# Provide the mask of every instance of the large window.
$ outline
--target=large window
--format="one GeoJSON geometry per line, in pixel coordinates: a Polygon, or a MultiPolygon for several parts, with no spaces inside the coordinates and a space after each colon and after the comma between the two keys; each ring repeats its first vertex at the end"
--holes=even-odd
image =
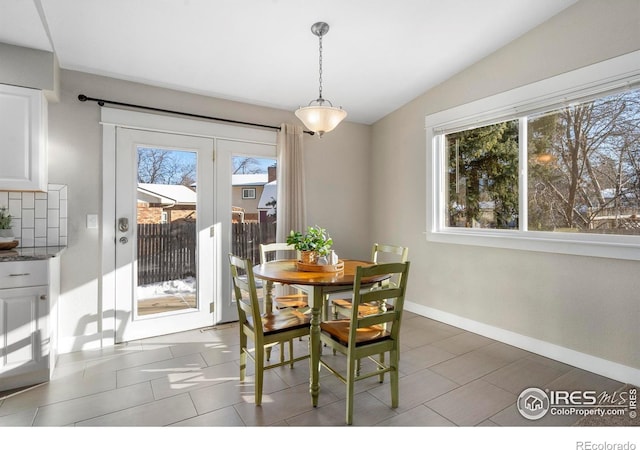
{"type": "MultiPolygon", "coordinates": [[[[638,73],[617,80],[591,84],[589,88],[577,89],[556,96],[526,97],[528,92],[541,92],[539,87],[496,97],[427,118],[428,139],[432,177],[427,234],[431,240],[589,255],[640,259],[640,90],[638,73]],[[509,95],[515,95],[517,106],[508,103],[509,95]],[[482,112],[482,108],[495,108],[493,113],[482,112]]],[[[566,75],[563,82],[570,86],[571,75],[566,75]]]]}

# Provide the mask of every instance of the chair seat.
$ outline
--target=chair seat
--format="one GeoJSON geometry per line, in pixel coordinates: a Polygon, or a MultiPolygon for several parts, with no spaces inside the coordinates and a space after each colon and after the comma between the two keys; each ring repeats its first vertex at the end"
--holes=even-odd
{"type": "MultiPolygon", "coordinates": [[[[364,303],[360,304],[358,310],[359,314],[363,316],[375,314],[379,312],[379,305],[374,302],[369,303],[364,303]]],[[[343,309],[351,309],[352,303],[350,299],[335,299],[331,301],[335,307],[343,309]]],[[[392,304],[386,304],[386,310],[390,312],[394,308],[392,304]]]]}
{"type": "Polygon", "coordinates": [[[292,294],[290,295],[285,295],[276,297],[273,301],[278,309],[291,308],[300,308],[308,306],[308,299],[307,295],[303,294],[292,294]]]}
{"type": "MultiPolygon", "coordinates": [[[[324,322],[320,323],[321,332],[329,336],[341,344],[347,347],[349,338],[350,326],[350,319],[345,319],[343,320],[339,320],[324,322]]],[[[356,347],[361,345],[370,344],[381,341],[386,340],[390,338],[390,333],[382,327],[377,325],[369,327],[359,328],[356,335],[356,347]]]]}
{"type": "MultiPolygon", "coordinates": [[[[261,315],[264,336],[271,334],[278,333],[287,330],[293,330],[301,328],[309,327],[311,318],[310,315],[306,315],[295,309],[286,309],[282,310],[277,310],[272,313],[261,315]]],[[[249,317],[246,318],[252,328],[254,327],[253,320],[249,317]]]]}

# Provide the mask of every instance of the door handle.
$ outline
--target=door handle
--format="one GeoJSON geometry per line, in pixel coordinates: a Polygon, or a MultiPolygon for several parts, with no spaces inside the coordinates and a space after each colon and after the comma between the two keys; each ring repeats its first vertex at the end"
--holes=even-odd
{"type": "Polygon", "coordinates": [[[129,225],[128,218],[124,217],[118,219],[118,228],[120,232],[127,232],[129,228],[129,225]]]}

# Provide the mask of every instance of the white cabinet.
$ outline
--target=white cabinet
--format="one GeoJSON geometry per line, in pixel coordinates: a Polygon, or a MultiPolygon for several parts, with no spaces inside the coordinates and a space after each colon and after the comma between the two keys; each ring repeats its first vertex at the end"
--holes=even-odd
{"type": "Polygon", "coordinates": [[[47,103],[42,91],[38,90],[0,84],[0,190],[31,191],[47,191],[47,103]]]}
{"type": "Polygon", "coordinates": [[[56,352],[55,353],[57,320],[57,282],[51,278],[58,277],[59,263],[57,257],[47,260],[0,262],[0,391],[31,385],[49,380],[55,364],[56,352]]]}

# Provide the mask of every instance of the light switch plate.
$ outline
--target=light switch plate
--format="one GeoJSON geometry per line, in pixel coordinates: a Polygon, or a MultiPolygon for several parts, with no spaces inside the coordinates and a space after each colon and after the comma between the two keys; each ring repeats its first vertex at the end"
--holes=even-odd
{"type": "Polygon", "coordinates": [[[92,229],[98,228],[98,215],[94,214],[88,214],[87,217],[87,228],[92,229]]]}

